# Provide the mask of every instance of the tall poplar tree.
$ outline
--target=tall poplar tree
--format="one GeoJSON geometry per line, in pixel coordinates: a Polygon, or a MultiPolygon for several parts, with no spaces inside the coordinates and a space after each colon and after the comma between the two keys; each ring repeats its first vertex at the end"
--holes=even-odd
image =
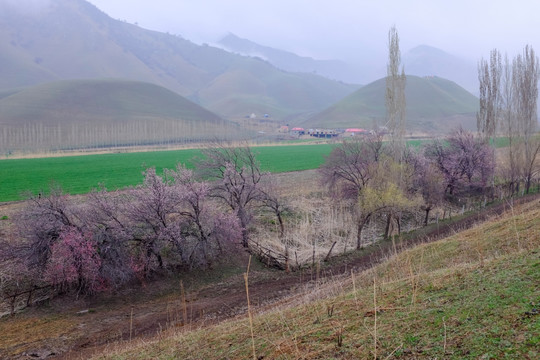
{"type": "Polygon", "coordinates": [[[405,130],[406,102],[405,95],[405,91],[406,79],[403,66],[401,64],[401,54],[399,46],[399,38],[397,30],[394,25],[390,30],[388,36],[389,57],[387,66],[386,89],[386,98],[385,96],[387,125],[389,130],[390,136],[392,154],[396,162],[402,162],[405,146],[404,138],[405,130]]]}

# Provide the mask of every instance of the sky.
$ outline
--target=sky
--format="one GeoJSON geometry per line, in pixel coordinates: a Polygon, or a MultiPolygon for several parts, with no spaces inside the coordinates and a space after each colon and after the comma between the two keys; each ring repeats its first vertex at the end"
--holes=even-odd
{"type": "Polygon", "coordinates": [[[376,59],[386,57],[388,29],[395,24],[399,34],[402,53],[418,45],[430,45],[466,59],[476,61],[482,57],[487,57],[491,49],[496,48],[512,57],[521,51],[528,43],[540,52],[540,33],[538,15],[540,11],[540,1],[531,0],[373,0],[141,0],[88,0],[113,18],[135,23],[144,28],[175,34],[199,44],[206,43],[213,44],[230,32],[240,37],[265,45],[320,59],[339,59],[351,61],[368,57],[376,59]]]}

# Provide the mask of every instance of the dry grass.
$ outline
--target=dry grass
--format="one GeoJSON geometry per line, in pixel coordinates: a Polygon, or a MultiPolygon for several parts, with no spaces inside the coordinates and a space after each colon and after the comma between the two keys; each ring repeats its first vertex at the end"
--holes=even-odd
{"type": "Polygon", "coordinates": [[[10,319],[0,322],[0,332],[1,336],[0,347],[0,353],[9,356],[36,348],[41,348],[49,346],[53,347],[56,344],[61,344],[63,338],[69,337],[72,332],[76,329],[78,322],[76,318],[62,317],[55,316],[41,317],[28,316],[23,319],[10,319]],[[20,342],[22,338],[25,342],[20,342]]]}
{"type": "MultiPolygon", "coordinates": [[[[279,227],[272,215],[268,214],[258,217],[253,237],[254,241],[284,256],[288,248],[290,266],[294,268],[305,265],[315,265],[326,257],[332,247],[332,255],[343,254],[356,248],[356,226],[354,216],[349,206],[335,203],[326,193],[320,183],[319,175],[316,169],[294,173],[278,174],[273,175],[279,185],[278,191],[291,211],[285,217],[285,234],[284,238],[279,238],[279,227]]],[[[365,228],[363,236],[367,245],[376,239],[383,226],[374,223],[365,228]]]]}
{"type": "MultiPolygon", "coordinates": [[[[308,295],[293,299],[288,306],[256,316],[253,321],[257,355],[275,359],[368,358],[504,358],[532,359],[538,356],[540,322],[532,309],[540,306],[539,276],[540,226],[540,201],[515,208],[498,219],[438,242],[422,245],[394,256],[375,268],[328,284],[320,284],[308,295]]],[[[222,358],[237,359],[250,357],[252,350],[249,322],[244,318],[196,331],[178,334],[159,340],[125,344],[108,355],[102,355],[97,358],[129,359],[168,358],[201,359],[222,358]]]]}
{"type": "MultiPolygon", "coordinates": [[[[285,215],[285,234],[284,238],[279,238],[279,226],[271,213],[258,216],[256,224],[253,228],[252,239],[259,244],[283,256],[289,254],[289,266],[296,268],[307,265],[314,266],[325,259],[329,254],[333,256],[347,253],[356,248],[356,241],[357,227],[354,209],[349,205],[333,200],[321,185],[318,173],[315,169],[296,173],[273,174],[279,186],[278,190],[284,202],[288,205],[290,212],[285,215]]],[[[384,233],[386,223],[385,214],[376,214],[364,228],[362,232],[362,246],[368,246],[381,239],[384,233]]],[[[418,211],[405,214],[402,232],[408,232],[423,225],[424,212],[418,211]]]]}

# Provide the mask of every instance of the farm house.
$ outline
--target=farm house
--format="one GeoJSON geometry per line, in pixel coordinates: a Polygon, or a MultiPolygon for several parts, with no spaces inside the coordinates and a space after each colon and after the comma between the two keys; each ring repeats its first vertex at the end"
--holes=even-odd
{"type": "Polygon", "coordinates": [[[367,130],[359,128],[349,128],[344,131],[343,136],[348,137],[356,136],[360,135],[364,135],[369,133],[367,130]]]}
{"type": "Polygon", "coordinates": [[[291,129],[290,134],[293,135],[300,136],[305,134],[305,129],[300,127],[295,127],[291,129]]]}

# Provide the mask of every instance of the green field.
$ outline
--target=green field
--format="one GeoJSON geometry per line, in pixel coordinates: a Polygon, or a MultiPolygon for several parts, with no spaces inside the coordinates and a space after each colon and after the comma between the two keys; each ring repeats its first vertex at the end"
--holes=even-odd
{"type": "MultiPolygon", "coordinates": [[[[117,189],[136,184],[142,182],[142,171],[147,167],[154,167],[160,172],[164,168],[174,168],[177,163],[182,163],[189,167],[193,167],[192,161],[194,157],[201,156],[201,150],[179,150],[173,151],[109,154],[51,158],[0,160],[0,202],[19,200],[25,198],[25,192],[29,191],[35,194],[47,190],[52,183],[58,184],[67,192],[71,194],[79,194],[86,193],[102,184],[109,190],[117,189]]],[[[324,144],[320,145],[253,147],[263,170],[273,172],[285,172],[318,168],[324,160],[324,156],[330,153],[333,145],[324,144]]]]}
{"type": "MultiPolygon", "coordinates": [[[[65,192],[72,194],[83,194],[88,192],[102,184],[109,190],[114,190],[141,183],[143,178],[142,173],[147,167],[155,167],[159,173],[165,168],[175,168],[178,163],[185,164],[188,168],[192,168],[197,157],[202,155],[201,151],[196,149],[184,150],[109,154],[28,159],[16,159],[0,160],[0,202],[13,201],[24,199],[28,192],[36,194],[40,192],[46,192],[53,183],[61,186],[65,192]]],[[[263,170],[275,173],[307,170],[318,168],[335,145],[329,144],[307,144],[299,145],[265,146],[252,148],[263,170]]],[[[412,147],[419,147],[425,140],[408,140],[408,145],[412,147]]],[[[507,146],[507,139],[501,138],[496,140],[497,148],[507,146]]]]}

